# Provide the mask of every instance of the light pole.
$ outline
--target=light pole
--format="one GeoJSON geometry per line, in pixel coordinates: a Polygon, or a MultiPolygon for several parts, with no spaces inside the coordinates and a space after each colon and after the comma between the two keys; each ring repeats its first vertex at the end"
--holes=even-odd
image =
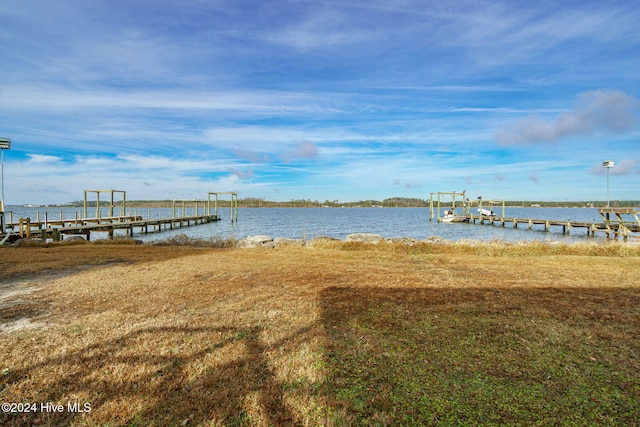
{"type": "Polygon", "coordinates": [[[607,207],[610,207],[609,186],[609,170],[614,167],[614,161],[610,160],[605,160],[607,161],[603,161],[602,166],[604,168],[606,168],[607,174],[607,207]]]}
{"type": "Polygon", "coordinates": [[[1,153],[0,168],[0,178],[2,182],[1,189],[0,212],[0,232],[4,232],[4,207],[5,203],[4,190],[4,149],[10,150],[11,140],[7,138],[0,138],[0,149],[1,153]]]}

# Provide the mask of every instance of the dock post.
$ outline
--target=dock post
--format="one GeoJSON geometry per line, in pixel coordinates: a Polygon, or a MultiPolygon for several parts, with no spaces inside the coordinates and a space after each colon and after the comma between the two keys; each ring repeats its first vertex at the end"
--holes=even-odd
{"type": "Polygon", "coordinates": [[[429,221],[431,222],[432,221],[434,216],[433,211],[433,193],[431,193],[430,196],[429,208],[430,210],[430,217],[429,221]]]}
{"type": "Polygon", "coordinates": [[[532,219],[529,219],[528,222],[528,229],[531,230],[532,230],[533,223],[532,219]]]}
{"type": "Polygon", "coordinates": [[[237,198],[237,194],[231,193],[230,204],[230,210],[231,222],[237,222],[237,202],[238,204],[237,198]],[[235,209],[234,206],[234,199],[235,201],[235,209]]]}

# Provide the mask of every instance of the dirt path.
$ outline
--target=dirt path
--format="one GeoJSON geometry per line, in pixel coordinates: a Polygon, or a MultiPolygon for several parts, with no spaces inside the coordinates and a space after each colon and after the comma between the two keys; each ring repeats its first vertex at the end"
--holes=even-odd
{"type": "Polygon", "coordinates": [[[41,290],[57,280],[87,269],[88,267],[77,268],[62,270],[52,270],[33,273],[19,277],[12,277],[0,279],[0,333],[6,333],[24,329],[31,329],[46,326],[44,319],[48,312],[48,303],[35,295],[41,290]]]}

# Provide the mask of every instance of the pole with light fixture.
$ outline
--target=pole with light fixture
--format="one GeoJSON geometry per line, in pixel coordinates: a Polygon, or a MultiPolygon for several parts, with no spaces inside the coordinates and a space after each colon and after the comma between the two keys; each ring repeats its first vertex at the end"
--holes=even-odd
{"type": "Polygon", "coordinates": [[[0,149],[1,153],[0,168],[1,189],[0,212],[0,232],[4,233],[4,207],[5,203],[4,188],[4,149],[10,149],[11,144],[11,140],[7,138],[0,138],[0,149]]]}
{"type": "Polygon", "coordinates": [[[605,160],[607,161],[603,161],[602,166],[604,168],[606,168],[607,174],[607,207],[610,207],[609,186],[609,170],[614,167],[614,161],[610,160],[605,160]]]}

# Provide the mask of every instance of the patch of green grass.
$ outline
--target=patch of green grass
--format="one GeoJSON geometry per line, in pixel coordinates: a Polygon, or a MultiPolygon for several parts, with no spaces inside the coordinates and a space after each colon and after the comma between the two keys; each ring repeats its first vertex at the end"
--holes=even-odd
{"type": "MultiPolygon", "coordinates": [[[[327,304],[325,316],[332,332],[332,341],[327,360],[330,371],[325,393],[336,407],[351,415],[357,425],[615,425],[637,425],[640,421],[640,410],[637,402],[640,395],[639,350],[637,340],[631,348],[624,337],[633,332],[622,316],[610,321],[595,315],[576,321],[553,312],[553,300],[537,292],[503,292],[490,303],[474,292],[461,290],[450,300],[425,292],[389,290],[373,297],[360,290],[336,290],[340,303],[327,304]],[[539,304],[547,304],[546,310],[539,311],[539,304]]],[[[610,308],[583,297],[581,303],[600,313],[607,312],[610,308]]]]}

